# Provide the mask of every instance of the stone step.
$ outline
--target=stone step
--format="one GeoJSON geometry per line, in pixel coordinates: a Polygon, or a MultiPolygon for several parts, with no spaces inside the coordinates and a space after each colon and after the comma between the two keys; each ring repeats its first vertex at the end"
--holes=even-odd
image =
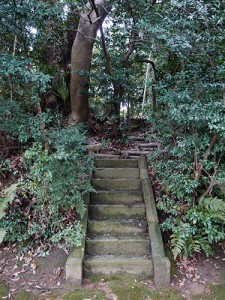
{"type": "Polygon", "coordinates": [[[89,208],[89,218],[99,219],[112,218],[137,218],[135,217],[144,218],[145,216],[145,205],[143,204],[125,205],[102,205],[96,204],[98,205],[90,205],[89,208]]]}
{"type": "Polygon", "coordinates": [[[95,159],[107,159],[105,160],[111,159],[109,160],[114,159],[120,159],[120,154],[103,153],[102,153],[95,153],[94,156],[95,159]]]}
{"type": "Polygon", "coordinates": [[[129,136],[128,138],[133,141],[136,141],[141,142],[141,141],[145,142],[146,140],[146,138],[145,137],[135,136],[129,136]]]}
{"type": "Polygon", "coordinates": [[[89,255],[108,255],[121,256],[119,255],[128,256],[135,256],[150,257],[150,241],[143,237],[136,237],[135,239],[131,237],[129,238],[120,239],[111,237],[112,238],[105,238],[87,239],[86,242],[86,253],[89,255]]]}
{"type": "Polygon", "coordinates": [[[141,151],[144,151],[148,153],[151,151],[154,151],[156,149],[154,147],[150,148],[143,148],[145,147],[141,148],[141,151]]]}
{"type": "Polygon", "coordinates": [[[94,220],[92,219],[88,221],[88,235],[89,237],[101,235],[110,236],[122,236],[141,235],[145,236],[147,229],[147,223],[145,220],[141,219],[134,219],[122,220],[118,219],[102,220],[94,220]]]}
{"type": "Polygon", "coordinates": [[[84,261],[84,274],[87,279],[94,276],[101,276],[101,278],[119,278],[123,279],[124,275],[129,275],[133,277],[141,280],[148,279],[153,277],[153,265],[152,260],[140,257],[126,257],[104,256],[96,256],[92,257],[86,257],[84,261]]]}
{"type": "Polygon", "coordinates": [[[126,156],[130,159],[134,159],[138,157],[139,156],[141,155],[135,155],[133,156],[131,155],[126,156]]]}
{"type": "Polygon", "coordinates": [[[130,150],[126,151],[122,151],[123,155],[125,155],[125,157],[130,157],[130,156],[138,158],[136,157],[139,157],[140,155],[144,155],[142,154],[147,155],[149,153],[149,149],[148,151],[136,150],[130,150]]]}
{"type": "Polygon", "coordinates": [[[143,199],[142,192],[138,190],[124,191],[123,190],[119,191],[109,191],[105,190],[107,191],[99,191],[91,193],[91,203],[94,204],[111,204],[109,205],[118,204],[125,204],[129,205],[131,204],[143,202],[143,199]]]}
{"type": "Polygon", "coordinates": [[[95,189],[106,190],[139,190],[141,187],[141,180],[139,179],[94,179],[96,178],[92,179],[92,185],[93,185],[95,189]]]}
{"type": "Polygon", "coordinates": [[[139,178],[139,169],[137,168],[98,168],[94,170],[93,175],[94,178],[109,178],[113,179],[118,178],[132,178],[134,179],[139,178]]]}
{"type": "Polygon", "coordinates": [[[138,144],[138,147],[145,148],[152,148],[157,147],[160,145],[158,143],[154,142],[148,142],[150,143],[145,143],[141,144],[143,143],[138,144]]]}
{"type": "Polygon", "coordinates": [[[95,167],[98,168],[138,168],[138,161],[137,159],[131,160],[133,159],[95,159],[95,167]]]}

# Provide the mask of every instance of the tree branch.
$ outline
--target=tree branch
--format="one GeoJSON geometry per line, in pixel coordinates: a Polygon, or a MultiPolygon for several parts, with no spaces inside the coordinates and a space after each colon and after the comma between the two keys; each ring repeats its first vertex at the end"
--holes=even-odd
{"type": "MultiPolygon", "coordinates": [[[[106,71],[108,75],[112,76],[112,71],[111,64],[107,49],[105,38],[101,22],[99,22],[99,27],[101,38],[102,45],[103,49],[104,57],[105,55],[106,65],[106,71]]],[[[99,17],[99,12],[94,1],[95,0],[90,0],[90,4],[92,5],[94,11],[95,11],[97,18],[97,19],[101,20],[100,15],[99,17]]]]}
{"type": "Polygon", "coordinates": [[[75,32],[79,33],[81,35],[86,39],[91,39],[95,41],[97,41],[97,39],[92,37],[85,36],[83,33],[78,30],[75,30],[75,32]]]}
{"type": "MultiPolygon", "coordinates": [[[[203,198],[208,195],[211,191],[213,187],[214,186],[218,184],[221,184],[221,182],[219,183],[215,182],[214,178],[218,171],[221,160],[224,154],[224,152],[222,152],[218,160],[217,165],[212,176],[208,176],[210,177],[210,183],[206,190],[205,191],[199,198],[199,199],[202,198],[203,198]]],[[[207,171],[205,170],[204,170],[205,172],[207,171]]]]}
{"type": "Polygon", "coordinates": [[[139,60],[138,61],[138,62],[142,62],[146,63],[151,64],[152,67],[154,71],[155,74],[156,70],[156,67],[154,62],[148,59],[141,59],[139,60]]]}
{"type": "Polygon", "coordinates": [[[131,55],[135,49],[135,45],[136,43],[135,41],[138,36],[138,33],[136,29],[133,29],[132,32],[131,37],[131,41],[128,49],[126,54],[125,55],[125,66],[128,67],[128,61],[131,55]]]}
{"type": "Polygon", "coordinates": [[[215,143],[218,138],[218,133],[216,133],[212,138],[209,146],[206,151],[204,158],[204,160],[208,159],[208,157],[210,153],[210,152],[212,149],[215,143]]]}
{"type": "MultiPolygon", "coordinates": [[[[218,133],[216,133],[212,138],[210,142],[209,146],[206,151],[204,156],[203,160],[207,160],[210,153],[210,152],[215,144],[218,138],[218,133]]],[[[203,168],[203,167],[202,163],[199,163],[196,169],[195,174],[195,180],[197,180],[198,181],[201,175],[203,168]]]]}

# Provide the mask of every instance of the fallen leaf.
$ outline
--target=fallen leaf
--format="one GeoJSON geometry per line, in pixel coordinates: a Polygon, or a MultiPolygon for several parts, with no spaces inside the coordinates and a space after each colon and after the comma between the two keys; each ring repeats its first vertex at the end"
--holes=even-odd
{"type": "Polygon", "coordinates": [[[18,276],[19,277],[11,278],[12,279],[10,280],[15,282],[20,280],[20,277],[18,276]]]}
{"type": "Polygon", "coordinates": [[[12,270],[13,271],[19,267],[16,265],[15,264],[12,270]]]}
{"type": "Polygon", "coordinates": [[[34,271],[37,267],[38,266],[34,263],[31,263],[31,267],[34,271]]]}

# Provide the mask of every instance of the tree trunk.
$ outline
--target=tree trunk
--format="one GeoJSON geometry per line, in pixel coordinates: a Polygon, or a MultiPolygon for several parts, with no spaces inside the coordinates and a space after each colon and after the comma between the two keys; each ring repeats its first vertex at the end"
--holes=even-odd
{"type": "Polygon", "coordinates": [[[104,20],[108,13],[108,9],[103,6],[105,0],[99,0],[86,7],[86,11],[81,14],[77,33],[73,44],[71,58],[71,76],[70,87],[71,109],[71,123],[88,122],[89,109],[88,92],[90,80],[90,71],[92,55],[92,51],[97,32],[97,31],[104,20]]]}

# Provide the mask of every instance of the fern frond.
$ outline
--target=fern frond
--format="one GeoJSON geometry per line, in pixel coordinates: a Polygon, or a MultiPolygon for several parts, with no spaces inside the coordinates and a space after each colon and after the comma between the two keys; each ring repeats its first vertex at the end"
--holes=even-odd
{"type": "Polygon", "coordinates": [[[211,245],[208,240],[207,238],[203,238],[199,239],[199,240],[201,247],[202,250],[208,258],[209,255],[213,255],[213,251],[211,245]]]}
{"type": "Polygon", "coordinates": [[[210,210],[214,212],[224,212],[225,214],[225,201],[222,199],[216,197],[212,198],[213,197],[206,197],[208,198],[203,198],[199,200],[199,205],[200,205],[204,207],[208,210],[210,210]]]}
{"type": "MultiPolygon", "coordinates": [[[[0,219],[4,217],[6,213],[5,210],[10,202],[11,204],[14,199],[18,184],[16,183],[14,184],[13,184],[9,187],[2,191],[0,195],[0,219]]],[[[6,232],[4,229],[0,228],[0,242],[1,244],[5,236],[6,232]]]]}
{"type": "Polygon", "coordinates": [[[82,133],[85,133],[88,129],[89,128],[88,123],[83,123],[85,122],[81,123],[77,123],[76,126],[77,130],[82,133]]]}
{"type": "Polygon", "coordinates": [[[185,253],[186,256],[190,256],[194,253],[200,253],[201,251],[201,243],[199,237],[195,236],[193,236],[190,240],[189,238],[187,245],[185,253]]]}
{"type": "Polygon", "coordinates": [[[171,236],[171,243],[172,251],[174,258],[175,261],[177,257],[183,253],[186,257],[191,256],[195,253],[200,253],[202,250],[206,255],[207,256],[212,255],[213,253],[210,243],[208,239],[200,235],[196,235],[192,236],[187,239],[185,239],[183,233],[181,232],[177,232],[179,233],[173,233],[171,236]]]}
{"type": "Polygon", "coordinates": [[[225,201],[222,199],[216,197],[212,198],[213,197],[206,197],[208,198],[203,198],[199,200],[199,206],[206,209],[207,211],[211,212],[212,216],[219,219],[224,221],[225,223],[225,201]]]}
{"type": "Polygon", "coordinates": [[[171,245],[172,251],[174,258],[175,261],[178,255],[179,256],[181,254],[185,247],[185,238],[184,240],[182,232],[177,232],[179,233],[173,233],[171,236],[171,245]]]}
{"type": "Polygon", "coordinates": [[[10,202],[11,204],[14,199],[18,184],[16,183],[14,184],[13,184],[4,190],[0,193],[0,218],[1,218],[5,216],[5,210],[10,202]]]}

